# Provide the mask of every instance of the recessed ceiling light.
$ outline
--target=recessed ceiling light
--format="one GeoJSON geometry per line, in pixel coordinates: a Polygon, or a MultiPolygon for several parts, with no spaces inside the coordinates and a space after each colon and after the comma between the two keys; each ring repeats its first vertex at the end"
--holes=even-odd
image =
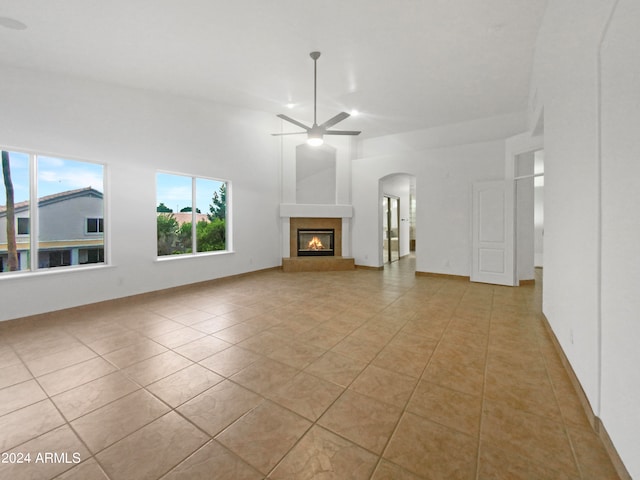
{"type": "Polygon", "coordinates": [[[291,109],[295,107],[297,105],[294,103],[287,103],[286,106],[288,109],[291,109]]]}
{"type": "Polygon", "coordinates": [[[350,113],[351,116],[355,116],[354,117],[359,115],[361,113],[358,110],[354,109],[352,109],[350,113]]]}
{"type": "Polygon", "coordinates": [[[17,30],[25,30],[27,27],[27,25],[19,21],[12,18],[6,17],[0,17],[0,26],[10,29],[17,30]]]}

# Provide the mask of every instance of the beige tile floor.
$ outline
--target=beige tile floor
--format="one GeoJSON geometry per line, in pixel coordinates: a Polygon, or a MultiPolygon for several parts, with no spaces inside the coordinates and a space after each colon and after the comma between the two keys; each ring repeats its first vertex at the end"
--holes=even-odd
{"type": "Polygon", "coordinates": [[[301,273],[264,272],[156,296],[98,305],[0,324],[0,452],[4,452],[0,469],[0,479],[52,478],[89,480],[182,479],[604,479],[618,478],[603,448],[591,428],[540,320],[541,285],[516,288],[499,287],[456,280],[414,276],[411,257],[376,271],[301,273]],[[31,463],[14,463],[25,453],[31,453],[31,463]]]}

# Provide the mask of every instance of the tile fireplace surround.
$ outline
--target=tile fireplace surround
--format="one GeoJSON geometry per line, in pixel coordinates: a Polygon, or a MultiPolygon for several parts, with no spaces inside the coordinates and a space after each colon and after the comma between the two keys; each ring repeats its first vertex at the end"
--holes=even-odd
{"type": "Polygon", "coordinates": [[[290,218],[290,231],[289,235],[290,247],[290,256],[294,257],[298,256],[297,251],[297,233],[299,229],[334,229],[334,256],[342,257],[342,220],[339,218],[290,218]]]}
{"type": "Polygon", "coordinates": [[[284,257],[282,264],[284,272],[319,271],[334,271],[353,270],[355,267],[354,258],[347,258],[342,256],[342,218],[290,218],[289,239],[289,243],[290,257],[284,257]],[[298,229],[334,229],[334,256],[298,256],[297,251],[297,235],[298,229]]]}

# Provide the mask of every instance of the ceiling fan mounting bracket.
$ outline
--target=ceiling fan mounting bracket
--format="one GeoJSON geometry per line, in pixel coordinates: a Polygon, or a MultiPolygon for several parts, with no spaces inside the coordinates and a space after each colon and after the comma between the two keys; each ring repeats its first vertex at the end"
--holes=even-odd
{"type": "Polygon", "coordinates": [[[322,52],[317,51],[315,51],[310,53],[310,57],[315,61],[316,60],[320,57],[321,53],[322,52]]]}

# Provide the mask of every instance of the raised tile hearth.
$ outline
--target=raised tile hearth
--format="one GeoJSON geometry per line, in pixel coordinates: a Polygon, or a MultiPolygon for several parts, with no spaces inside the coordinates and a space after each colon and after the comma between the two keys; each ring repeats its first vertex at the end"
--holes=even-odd
{"type": "Polygon", "coordinates": [[[355,263],[353,258],[338,257],[334,256],[314,257],[306,257],[297,257],[283,258],[282,267],[284,272],[301,272],[324,271],[343,271],[355,269],[355,263]]]}

